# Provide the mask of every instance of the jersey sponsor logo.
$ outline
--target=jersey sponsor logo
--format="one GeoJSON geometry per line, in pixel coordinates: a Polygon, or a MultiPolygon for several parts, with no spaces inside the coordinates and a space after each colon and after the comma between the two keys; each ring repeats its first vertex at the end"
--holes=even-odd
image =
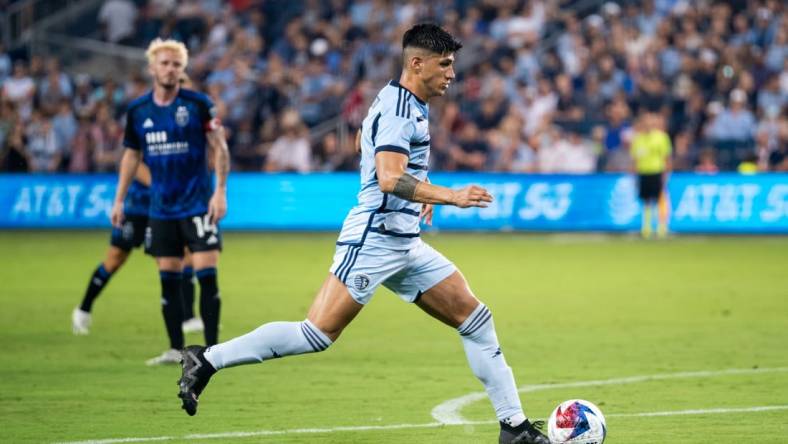
{"type": "Polygon", "coordinates": [[[143,126],[143,128],[150,128],[154,126],[154,125],[153,121],[149,118],[148,118],[144,121],[143,126]]]}
{"type": "Polygon", "coordinates": [[[189,151],[189,143],[184,141],[178,142],[172,142],[168,143],[168,139],[167,132],[163,131],[154,131],[145,133],[145,138],[148,145],[147,150],[148,154],[152,156],[179,154],[185,153],[189,151]]]}
{"type": "Polygon", "coordinates": [[[361,273],[359,273],[354,276],[353,283],[354,287],[358,290],[361,291],[367,288],[370,282],[370,278],[366,275],[361,273]]]}
{"type": "Polygon", "coordinates": [[[149,144],[163,143],[167,142],[167,133],[164,131],[155,131],[153,132],[147,132],[145,135],[146,142],[149,144]]]}
{"type": "Polygon", "coordinates": [[[189,113],[188,109],[184,106],[178,106],[175,115],[175,119],[178,126],[183,127],[187,125],[189,120],[189,113]]]}

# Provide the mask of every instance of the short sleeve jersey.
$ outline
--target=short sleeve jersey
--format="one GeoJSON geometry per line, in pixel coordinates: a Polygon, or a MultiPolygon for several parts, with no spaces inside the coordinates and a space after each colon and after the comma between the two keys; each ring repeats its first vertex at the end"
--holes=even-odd
{"type": "Polygon", "coordinates": [[[639,174],[656,174],[664,172],[666,168],[666,160],[670,156],[672,148],[669,136],[664,131],[656,130],[637,134],[632,140],[630,151],[635,163],[636,169],[639,174]]]}
{"type": "Polygon", "coordinates": [[[129,104],[123,144],[128,148],[142,151],[144,160],[151,172],[150,203],[150,217],[157,219],[179,219],[205,213],[212,191],[212,183],[207,161],[207,142],[206,133],[211,130],[215,111],[211,100],[204,94],[181,88],[170,105],[160,106],[154,103],[152,91],[129,104]]]}
{"type": "Polygon", "coordinates": [[[361,137],[360,186],[357,205],[351,209],[345,220],[338,241],[338,245],[370,245],[394,249],[410,249],[417,241],[420,234],[419,219],[421,205],[381,192],[376,173],[375,155],[383,151],[400,153],[408,157],[406,171],[423,182],[427,178],[430,146],[428,105],[396,81],[392,81],[379,92],[362,124],[361,137]]]}

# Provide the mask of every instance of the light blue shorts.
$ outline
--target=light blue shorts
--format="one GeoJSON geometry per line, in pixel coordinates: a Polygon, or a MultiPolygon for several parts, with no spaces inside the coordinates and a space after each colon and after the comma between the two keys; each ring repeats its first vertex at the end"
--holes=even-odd
{"type": "Polygon", "coordinates": [[[354,300],[361,304],[369,302],[378,286],[382,284],[407,302],[415,302],[420,295],[451,275],[456,269],[455,265],[426,243],[420,241],[412,250],[393,250],[365,245],[361,246],[347,245],[337,246],[330,271],[345,284],[354,300]]]}

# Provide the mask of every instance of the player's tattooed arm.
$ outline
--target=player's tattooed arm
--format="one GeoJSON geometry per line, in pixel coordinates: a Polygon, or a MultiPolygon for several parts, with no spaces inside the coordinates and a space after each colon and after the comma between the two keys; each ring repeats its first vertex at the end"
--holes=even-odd
{"type": "Polygon", "coordinates": [[[382,151],[375,155],[375,161],[379,185],[383,193],[389,193],[406,200],[426,204],[437,204],[452,205],[460,207],[486,207],[493,199],[486,189],[475,185],[470,185],[461,189],[455,190],[420,180],[405,171],[408,159],[406,155],[395,152],[382,151]]]}
{"type": "Polygon", "coordinates": [[[413,201],[416,194],[416,190],[421,181],[404,171],[396,183],[392,192],[396,196],[406,200],[413,201]]]}

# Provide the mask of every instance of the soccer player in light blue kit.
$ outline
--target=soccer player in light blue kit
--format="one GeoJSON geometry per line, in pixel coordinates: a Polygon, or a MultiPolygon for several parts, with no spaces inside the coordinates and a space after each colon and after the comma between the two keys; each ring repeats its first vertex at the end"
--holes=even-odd
{"type": "Polygon", "coordinates": [[[411,28],[403,36],[403,72],[399,82],[393,80],[379,92],[363,124],[360,137],[361,157],[361,188],[356,206],[348,214],[338,240],[333,265],[305,319],[300,322],[270,322],[245,335],[211,347],[189,346],[183,351],[182,376],[179,383],[183,409],[190,415],[196,414],[198,398],[213,374],[224,368],[287,356],[327,350],[371,298],[376,288],[382,284],[408,302],[414,303],[427,313],[458,331],[472,370],[484,385],[500,422],[499,443],[549,444],[548,439],[531,424],[523,413],[513,375],[500,349],[490,310],[473,295],[463,276],[451,262],[419,238],[419,220],[431,223],[433,203],[463,207],[485,207],[493,198],[485,189],[473,185],[457,190],[430,184],[426,177],[430,144],[427,100],[444,94],[454,77],[454,53],[463,46],[439,26],[422,23],[411,28]]]}

